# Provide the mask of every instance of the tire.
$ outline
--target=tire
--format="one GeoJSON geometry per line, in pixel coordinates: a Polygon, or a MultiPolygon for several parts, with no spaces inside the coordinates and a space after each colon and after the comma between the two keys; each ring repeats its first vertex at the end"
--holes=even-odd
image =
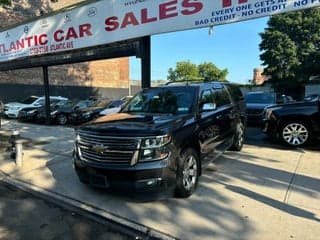
{"type": "Polygon", "coordinates": [[[280,129],[279,133],[279,137],[282,142],[292,147],[298,147],[302,146],[306,144],[310,141],[311,137],[311,132],[310,132],[308,124],[302,121],[289,121],[284,123],[280,129]]]}
{"type": "Polygon", "coordinates": [[[179,161],[177,170],[176,187],[175,195],[178,197],[186,198],[190,196],[196,189],[198,182],[200,170],[199,157],[196,151],[190,148],[188,148],[182,153],[180,158],[179,161]]]}
{"type": "Polygon", "coordinates": [[[59,125],[63,125],[67,124],[68,120],[67,116],[64,114],[59,114],[57,117],[57,122],[59,125]]]}
{"type": "Polygon", "coordinates": [[[235,151],[241,151],[242,148],[244,143],[245,135],[245,129],[244,124],[240,121],[241,122],[237,123],[236,130],[232,145],[231,144],[230,150],[235,151]]]}

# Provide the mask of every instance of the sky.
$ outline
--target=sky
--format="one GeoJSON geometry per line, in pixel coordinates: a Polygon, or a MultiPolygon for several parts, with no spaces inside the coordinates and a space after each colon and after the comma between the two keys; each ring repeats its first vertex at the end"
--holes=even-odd
{"type": "MultiPolygon", "coordinates": [[[[227,68],[229,72],[227,79],[231,82],[246,83],[253,78],[253,69],[262,67],[262,63],[260,59],[259,43],[262,41],[259,33],[263,32],[267,25],[267,17],[235,23],[225,25],[215,26],[211,35],[209,35],[209,28],[196,29],[171,33],[155,35],[151,37],[151,80],[167,80],[168,68],[175,68],[176,62],[189,60],[193,63],[198,64],[205,62],[213,62],[218,68],[223,69],[227,68]]],[[[134,57],[130,57],[130,80],[141,80],[140,60],[134,57]]]]}

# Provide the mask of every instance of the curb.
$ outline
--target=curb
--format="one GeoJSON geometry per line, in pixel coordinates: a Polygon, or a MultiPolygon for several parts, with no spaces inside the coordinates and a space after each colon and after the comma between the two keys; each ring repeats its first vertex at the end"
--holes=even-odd
{"type": "Polygon", "coordinates": [[[63,207],[69,210],[89,218],[100,223],[105,224],[106,222],[110,223],[116,227],[121,228],[122,231],[130,236],[134,235],[136,240],[145,239],[174,240],[178,239],[170,235],[154,229],[148,227],[138,223],[114,214],[108,212],[102,209],[97,208],[86,203],[75,199],[70,198],[55,192],[49,191],[28,183],[18,180],[14,179],[7,175],[0,174],[0,181],[13,186],[23,191],[30,193],[47,201],[54,203],[63,207]]]}

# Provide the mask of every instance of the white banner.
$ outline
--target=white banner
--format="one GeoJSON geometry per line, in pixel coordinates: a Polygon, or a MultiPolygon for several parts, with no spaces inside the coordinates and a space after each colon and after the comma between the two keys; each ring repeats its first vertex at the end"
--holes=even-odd
{"type": "Polygon", "coordinates": [[[39,55],[77,49],[105,44],[138,37],[168,32],[212,26],[261,17],[291,11],[320,6],[320,0],[157,0],[103,0],[82,6],[15,27],[1,32],[0,37],[0,62],[12,60],[23,57],[39,55]]]}

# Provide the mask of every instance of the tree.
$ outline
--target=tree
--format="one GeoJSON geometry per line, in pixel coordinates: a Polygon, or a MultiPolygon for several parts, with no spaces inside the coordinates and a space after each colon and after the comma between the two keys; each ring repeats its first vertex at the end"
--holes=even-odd
{"type": "Polygon", "coordinates": [[[167,79],[170,81],[176,81],[185,80],[196,81],[203,80],[201,81],[215,80],[226,81],[226,77],[228,73],[228,69],[221,70],[214,65],[214,64],[209,62],[209,63],[205,62],[201,64],[197,65],[192,63],[189,61],[180,61],[182,62],[177,62],[176,65],[175,69],[169,67],[167,79]]]}
{"type": "Polygon", "coordinates": [[[226,81],[227,73],[228,75],[228,71],[227,69],[221,70],[212,63],[210,61],[209,63],[205,62],[203,63],[198,65],[199,73],[200,77],[204,80],[215,80],[226,81]]]}
{"type": "Polygon", "coordinates": [[[266,66],[264,74],[271,76],[274,84],[279,85],[286,85],[289,83],[293,85],[298,85],[308,80],[312,76],[320,74],[320,33],[320,9],[317,8],[271,16],[268,22],[268,26],[263,33],[260,34],[262,39],[260,46],[262,53],[260,56],[264,66],[266,66]]]}
{"type": "Polygon", "coordinates": [[[177,62],[176,64],[176,68],[173,70],[171,67],[168,71],[168,74],[167,79],[170,81],[192,80],[199,80],[199,71],[197,65],[192,63],[188,60],[189,61],[185,61],[177,62]]]}
{"type": "Polygon", "coordinates": [[[0,5],[10,5],[11,4],[11,0],[0,0],[0,5]]]}

